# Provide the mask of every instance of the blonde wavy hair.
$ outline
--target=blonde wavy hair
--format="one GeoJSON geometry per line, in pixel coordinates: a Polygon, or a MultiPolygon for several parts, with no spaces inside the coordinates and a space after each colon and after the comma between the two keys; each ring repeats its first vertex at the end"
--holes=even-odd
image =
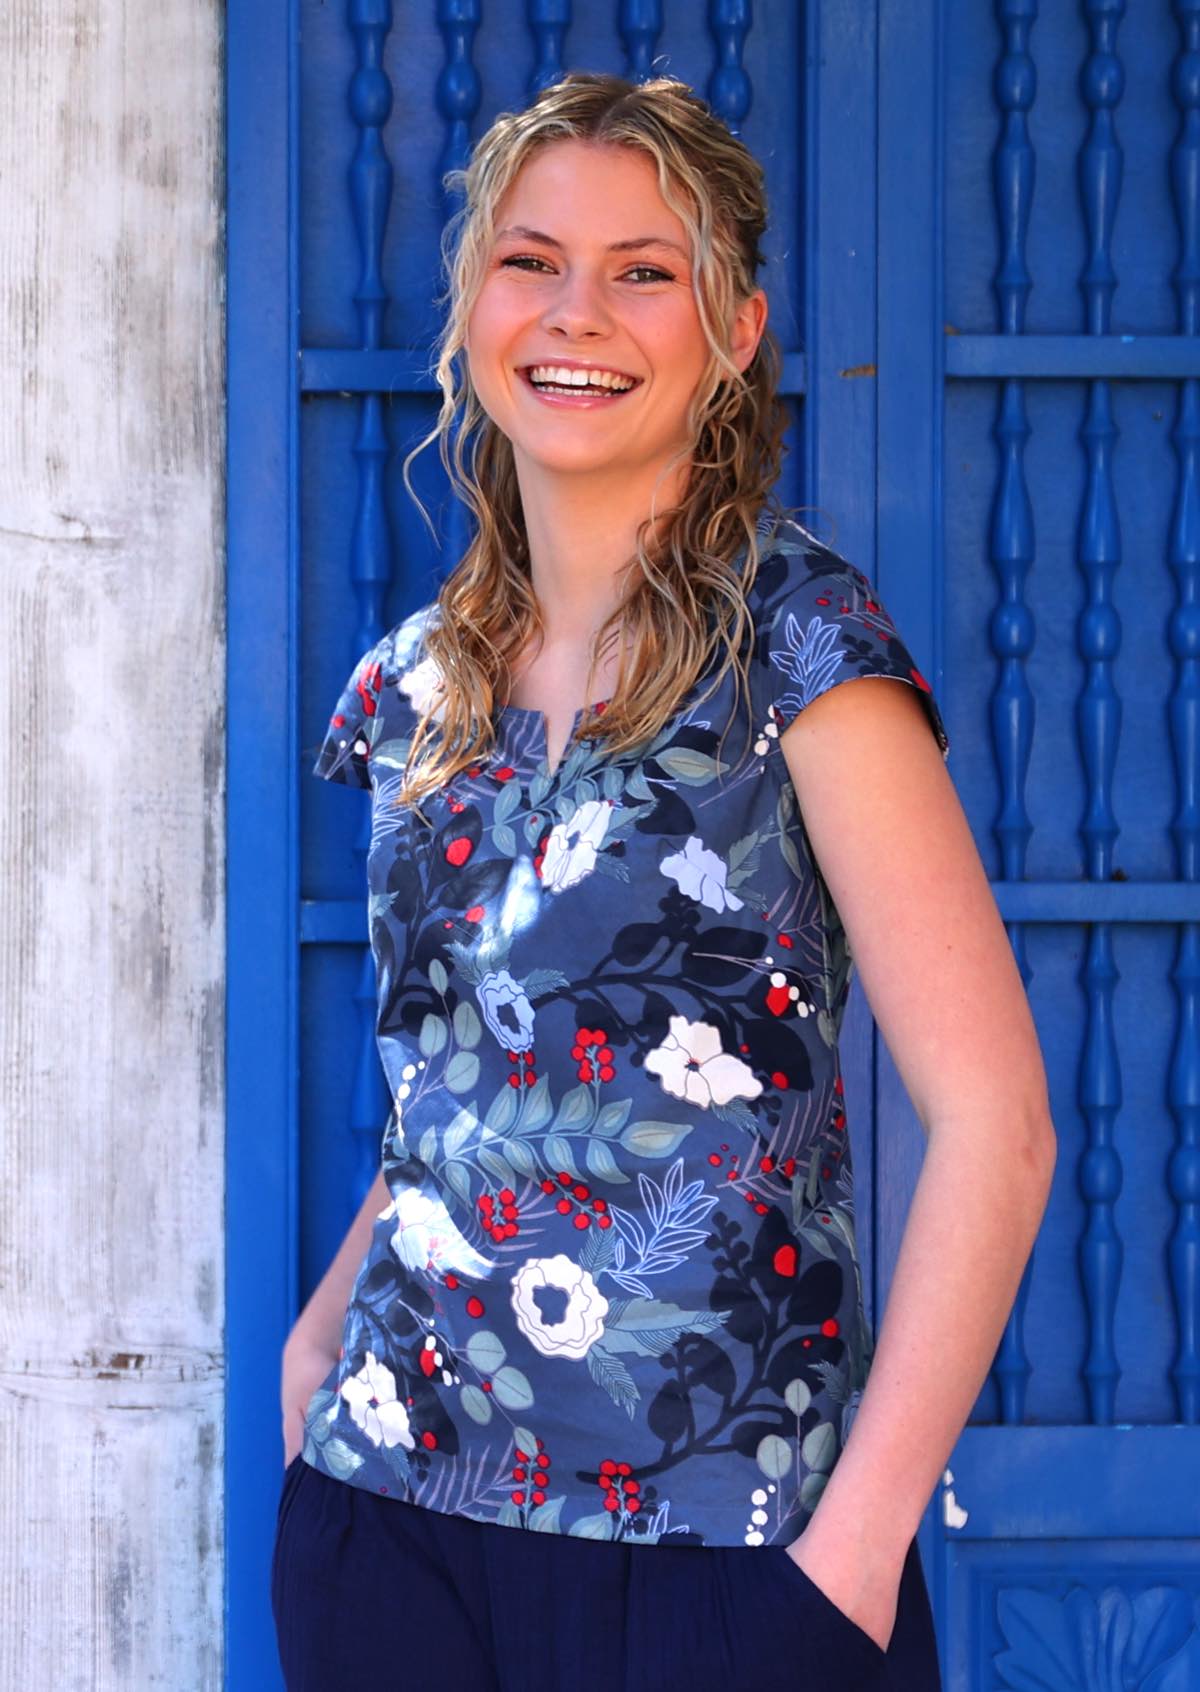
{"type": "Polygon", "coordinates": [[[599,737],[613,754],[641,745],[660,731],[723,644],[726,657],[714,676],[713,689],[732,665],[749,700],[748,659],[741,654],[754,632],[745,597],[758,568],[757,522],[765,510],[784,515],[772,491],[781,467],[788,413],[778,395],[781,349],[768,327],[744,373],[737,369],[728,349],[734,311],[755,289],[767,216],[763,170],[747,148],[685,83],[664,75],[638,84],[616,76],[576,72],[548,87],[523,111],[501,113],[475,146],[466,169],[447,172],[443,182],[465,198],[443,234],[442,260],[449,278],[447,319],[431,365],[443,398],[436,425],[403,460],[404,484],[429,521],[408,477],[411,460],[435,439],[451,485],[474,517],[474,538],[441,585],[422,634],[440,681],[417,724],[397,802],[412,804],[494,750],[494,706],[509,699],[513,662],[545,632],[531,581],[528,546],[511,443],[485,412],[471,383],[465,350],[467,322],[486,273],[500,201],[535,151],[561,139],[639,149],[655,162],[662,199],[678,214],[691,240],[693,291],[710,354],[688,411],[689,444],[663,471],[691,458],[680,503],[640,522],[621,601],[593,638],[585,698],[590,698],[594,668],[611,641],[625,635],[614,694],[600,714],[587,705],[575,735],[599,737]]]}

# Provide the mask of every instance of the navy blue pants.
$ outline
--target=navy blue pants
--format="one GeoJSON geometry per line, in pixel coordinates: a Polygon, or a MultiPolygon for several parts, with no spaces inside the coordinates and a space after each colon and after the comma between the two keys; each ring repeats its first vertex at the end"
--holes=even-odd
{"type": "Polygon", "coordinates": [[[931,1609],[915,1538],[906,1552],[894,1632],[886,1653],[811,1581],[781,1547],[642,1546],[594,1541],[482,1522],[381,1496],[328,1477],[296,1457],[285,1473],[279,1504],[270,1593],[287,1692],[412,1692],[422,1687],[488,1692],[797,1692],[942,1692],[931,1609]]]}

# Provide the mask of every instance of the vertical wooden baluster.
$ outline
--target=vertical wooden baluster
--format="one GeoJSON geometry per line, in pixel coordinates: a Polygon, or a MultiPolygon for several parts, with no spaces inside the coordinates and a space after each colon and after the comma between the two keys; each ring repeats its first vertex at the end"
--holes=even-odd
{"type": "MultiPolygon", "coordinates": [[[[989,634],[999,673],[991,704],[991,730],[1002,798],[994,829],[1000,850],[1003,881],[1023,880],[1031,828],[1025,797],[1036,709],[1025,671],[1036,633],[1033,615],[1024,598],[1025,578],[1035,556],[1034,522],[1024,467],[1024,447],[1029,434],[1022,379],[1002,381],[994,433],[1001,461],[990,529],[990,557],[1000,585],[1000,599],[990,620],[989,634]]],[[[1026,239],[1035,183],[1035,159],[1027,119],[1036,94],[1036,70],[1029,48],[1029,35],[1037,14],[1037,0],[998,0],[997,14],[1004,42],[992,85],[1003,122],[993,161],[993,187],[1000,240],[1000,261],[994,281],[1002,334],[1023,334],[1031,280],[1026,261],[1026,239]]],[[[1030,1371],[1024,1336],[1024,1317],[1033,1267],[1033,1255],[1027,1264],[994,1364],[1001,1423],[1020,1424],[1024,1418],[1026,1388],[1030,1371]]],[[[1023,923],[1010,922],[1007,929],[1023,982],[1030,982],[1023,923]]]]}
{"type": "Polygon", "coordinates": [[[564,74],[564,60],[563,53],[566,34],[571,22],[571,0],[527,0],[527,22],[534,46],[534,64],[529,83],[529,92],[531,100],[543,89],[557,82],[564,74]]]}
{"type": "MultiPolygon", "coordinates": [[[[1200,1421],[1200,922],[1182,923],[1173,972],[1179,1011],[1168,1089],[1177,1138],[1168,1167],[1168,1183],[1177,1216],[1168,1252],[1178,1346],[1172,1368],[1178,1421],[1194,1426],[1200,1421]]],[[[1169,714],[1179,802],[1172,826],[1180,879],[1200,883],[1200,380],[1183,379],[1173,439],[1179,462],[1179,482],[1169,544],[1171,564],[1178,580],[1178,597],[1169,622],[1169,645],[1177,667],[1169,714]]],[[[1200,330],[1200,0],[1174,0],[1183,39],[1172,84],[1183,119],[1171,156],[1171,179],[1180,238],[1180,258],[1174,274],[1181,334],[1195,336],[1200,330]]]]}
{"type": "MultiPolygon", "coordinates": [[[[436,83],[435,102],[447,134],[439,165],[439,186],[442,197],[444,222],[448,221],[461,206],[461,193],[445,184],[446,173],[466,168],[471,150],[471,127],[481,102],[481,82],[471,57],[474,39],[482,18],[480,0],[437,0],[437,25],[444,43],[444,62],[436,83]]],[[[444,525],[446,569],[452,569],[464,554],[468,540],[467,511],[453,494],[448,496],[444,525]]],[[[449,444],[452,452],[457,450],[458,425],[449,444]]]]}
{"type": "MultiPolygon", "coordinates": [[[[381,348],[388,297],[382,278],[382,251],[392,193],[392,169],[384,149],[383,130],[392,108],[392,89],[382,63],[386,38],[392,25],[392,0],[349,0],[348,21],[354,39],[356,62],[348,93],[348,107],[358,135],[347,179],[360,252],[360,275],[354,298],[362,350],[381,348]]],[[[360,398],[358,425],[352,449],[357,469],[357,491],[351,547],[351,577],[360,615],[354,636],[354,656],[360,655],[385,633],[384,602],[392,574],[392,546],[383,486],[388,450],[380,393],[368,393],[360,398]]],[[[356,1211],[379,1168],[381,1131],[388,1108],[388,1091],[375,1039],[376,987],[374,961],[369,948],[364,950],[354,998],[359,1037],[349,1123],[354,1148],[351,1202],[356,1211]]],[[[370,808],[365,807],[355,846],[364,885],[371,832],[370,808]]]]}
{"type": "Polygon", "coordinates": [[[734,135],[738,135],[751,106],[752,86],[742,63],[745,40],[752,23],[752,0],[709,0],[709,25],[716,44],[716,67],[710,79],[707,96],[710,106],[724,121],[734,135]]]}
{"type": "Polygon", "coordinates": [[[658,39],[662,32],[663,20],[661,0],[620,0],[618,12],[618,27],[626,57],[625,77],[640,84],[654,76],[653,60],[658,39]]]}
{"type": "MultiPolygon", "coordinates": [[[[1108,379],[1090,381],[1087,416],[1080,433],[1087,459],[1088,473],[1078,541],[1078,559],[1087,581],[1087,601],[1077,623],[1077,639],[1087,676],[1077,708],[1077,730],[1088,790],[1087,812],[1081,824],[1088,878],[1109,880],[1118,828],[1112,802],[1112,785],[1121,721],[1121,702],[1112,677],[1122,631],[1112,599],[1112,581],[1120,556],[1120,536],[1111,461],[1116,435],[1108,379]]],[[[1113,995],[1117,978],[1110,923],[1091,924],[1083,976],[1088,1018],[1079,1092],[1089,1140],[1078,1170],[1087,1219],[1078,1253],[1089,1318],[1089,1346],[1084,1368],[1093,1423],[1111,1424],[1120,1372],[1115,1353],[1115,1311],[1124,1253],[1115,1222],[1115,1207],[1123,1182],[1122,1160],[1114,1144],[1114,1125],[1121,1103],[1121,1073],[1113,1017],[1113,995]]],[[[1079,161],[1080,189],[1089,239],[1089,257],[1081,278],[1088,334],[1108,334],[1116,278],[1110,254],[1123,170],[1123,156],[1115,131],[1114,110],[1123,93],[1124,75],[1114,44],[1126,0],[1084,0],[1092,47],[1083,67],[1081,89],[1092,119],[1079,161]]]]}

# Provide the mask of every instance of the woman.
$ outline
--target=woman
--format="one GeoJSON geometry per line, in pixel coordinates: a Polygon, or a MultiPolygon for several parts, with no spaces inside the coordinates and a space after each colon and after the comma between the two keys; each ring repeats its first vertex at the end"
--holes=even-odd
{"type": "Polygon", "coordinates": [[[380,1051],[393,1094],[377,1182],[285,1347],[282,1387],[285,1462],[271,1592],[288,1687],[409,1686],[416,1675],[474,1688],[938,1688],[937,1645],[914,1532],[991,1361],[1048,1198],[1055,1146],[1038,1043],[1008,942],[948,772],[941,712],[868,579],[773,503],[785,425],[758,266],[766,218],[760,167],[684,84],[572,74],[490,128],[468,167],[438,377],[445,398],[436,435],[476,535],[436,597],[364,653],[335,709],[315,770],[374,794],[369,866],[380,1051]],[[874,1357],[862,1304],[837,1040],[852,958],[929,1140],[874,1357]],[[860,677],[902,680],[901,688],[839,686],[860,677]]]}

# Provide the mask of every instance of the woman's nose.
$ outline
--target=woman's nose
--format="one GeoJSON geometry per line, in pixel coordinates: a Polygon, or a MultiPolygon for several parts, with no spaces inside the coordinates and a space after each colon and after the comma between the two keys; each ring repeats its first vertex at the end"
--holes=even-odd
{"type": "Polygon", "coordinates": [[[558,329],[572,336],[588,333],[603,333],[610,325],[610,318],[597,280],[584,271],[564,275],[544,313],[543,324],[547,329],[558,329]]]}

